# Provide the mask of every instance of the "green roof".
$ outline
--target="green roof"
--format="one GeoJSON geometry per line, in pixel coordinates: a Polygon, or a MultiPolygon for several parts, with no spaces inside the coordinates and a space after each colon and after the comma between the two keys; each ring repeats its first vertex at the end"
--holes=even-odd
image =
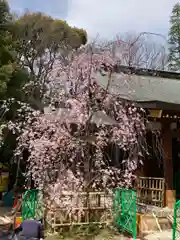
{"type": "MultiPolygon", "coordinates": [[[[131,74],[133,75],[124,75],[120,73],[113,73],[111,79],[109,86],[109,91],[112,93],[117,94],[121,96],[121,98],[138,102],[163,102],[173,104],[180,104],[180,80],[160,77],[154,76],[146,76],[131,74]]],[[[103,75],[97,72],[97,78],[98,84],[105,88],[106,88],[108,83],[109,79],[108,75],[103,75]]]]}

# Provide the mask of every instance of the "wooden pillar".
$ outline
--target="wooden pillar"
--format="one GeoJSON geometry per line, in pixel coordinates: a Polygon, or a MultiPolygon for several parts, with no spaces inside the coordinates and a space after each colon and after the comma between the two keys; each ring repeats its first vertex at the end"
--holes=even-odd
{"type": "Polygon", "coordinates": [[[166,186],[165,202],[167,207],[173,208],[176,200],[175,191],[173,188],[173,171],[172,152],[172,137],[170,125],[171,123],[169,119],[166,119],[162,121],[162,137],[164,156],[163,155],[164,165],[164,174],[166,186]]]}

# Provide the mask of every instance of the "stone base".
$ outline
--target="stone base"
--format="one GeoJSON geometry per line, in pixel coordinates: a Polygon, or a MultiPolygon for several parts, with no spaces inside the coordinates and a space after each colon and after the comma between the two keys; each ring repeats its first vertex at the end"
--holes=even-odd
{"type": "Polygon", "coordinates": [[[161,232],[158,232],[150,234],[144,237],[145,240],[172,240],[172,232],[170,231],[165,231],[161,232]]]}
{"type": "MultiPolygon", "coordinates": [[[[158,232],[160,231],[158,226],[156,220],[152,214],[137,214],[137,232],[138,236],[144,236],[153,233],[158,232]]],[[[165,217],[157,217],[157,220],[160,227],[162,231],[166,230],[170,230],[172,229],[172,225],[169,220],[165,217]]]]}
{"type": "Polygon", "coordinates": [[[165,195],[165,203],[168,208],[174,208],[174,204],[176,203],[176,191],[174,190],[166,190],[165,195]]]}

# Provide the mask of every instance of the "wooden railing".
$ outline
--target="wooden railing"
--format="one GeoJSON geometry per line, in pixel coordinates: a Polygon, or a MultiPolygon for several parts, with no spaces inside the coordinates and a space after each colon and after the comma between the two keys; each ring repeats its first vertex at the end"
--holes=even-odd
{"type": "Polygon", "coordinates": [[[52,207],[48,209],[47,218],[47,222],[49,226],[53,229],[58,229],[59,227],[84,225],[93,224],[106,224],[112,221],[112,194],[107,194],[104,192],[92,192],[88,193],[84,192],[80,192],[75,194],[70,193],[63,196],[61,194],[61,203],[53,209],[52,207]],[[62,206],[62,202],[66,203],[68,202],[67,206],[62,206]],[[73,203],[73,208],[71,208],[71,203],[73,203]]]}
{"type": "Polygon", "coordinates": [[[137,182],[137,197],[138,203],[142,203],[150,205],[152,205],[160,207],[164,207],[165,203],[164,204],[165,194],[165,179],[163,178],[144,177],[143,177],[138,177],[137,182]]]}
{"type": "MultiPolygon", "coordinates": [[[[113,219],[113,214],[112,210],[113,204],[113,193],[97,192],[88,192],[90,193],[82,192],[77,193],[68,193],[61,195],[55,204],[51,204],[47,205],[47,214],[46,216],[47,224],[54,230],[59,228],[82,225],[95,224],[109,224],[113,219]]],[[[152,205],[160,207],[164,207],[165,180],[162,178],[138,177],[137,182],[137,186],[136,190],[137,194],[137,204],[148,205],[152,205]]]]}

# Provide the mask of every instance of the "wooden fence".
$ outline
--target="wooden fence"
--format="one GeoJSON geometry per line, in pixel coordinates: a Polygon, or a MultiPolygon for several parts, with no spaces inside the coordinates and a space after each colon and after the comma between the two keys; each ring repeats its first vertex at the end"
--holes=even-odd
{"type": "Polygon", "coordinates": [[[140,176],[137,180],[137,199],[138,203],[143,203],[148,205],[152,205],[160,207],[164,207],[165,203],[164,204],[165,196],[165,179],[163,178],[142,177],[141,177],[140,176]]]}
{"type": "Polygon", "coordinates": [[[92,192],[88,193],[84,192],[73,194],[67,194],[63,196],[61,194],[61,202],[68,203],[69,208],[65,207],[66,206],[61,207],[59,206],[53,209],[49,209],[47,215],[47,222],[50,227],[55,230],[60,227],[71,226],[86,225],[91,224],[107,224],[112,221],[112,194],[107,194],[104,192],[92,192]],[[71,202],[73,207],[71,209],[71,202]]]}
{"type": "MultiPolygon", "coordinates": [[[[52,205],[48,207],[46,219],[49,226],[54,230],[62,227],[79,226],[87,225],[91,224],[108,224],[112,222],[113,218],[112,212],[113,200],[113,193],[97,192],[88,192],[90,193],[82,192],[77,193],[68,193],[61,195],[57,205],[56,203],[52,209],[52,205]]],[[[141,204],[152,205],[160,207],[164,207],[165,180],[162,178],[157,178],[139,177],[137,180],[137,189],[136,187],[137,195],[137,204],[141,204]]]]}

